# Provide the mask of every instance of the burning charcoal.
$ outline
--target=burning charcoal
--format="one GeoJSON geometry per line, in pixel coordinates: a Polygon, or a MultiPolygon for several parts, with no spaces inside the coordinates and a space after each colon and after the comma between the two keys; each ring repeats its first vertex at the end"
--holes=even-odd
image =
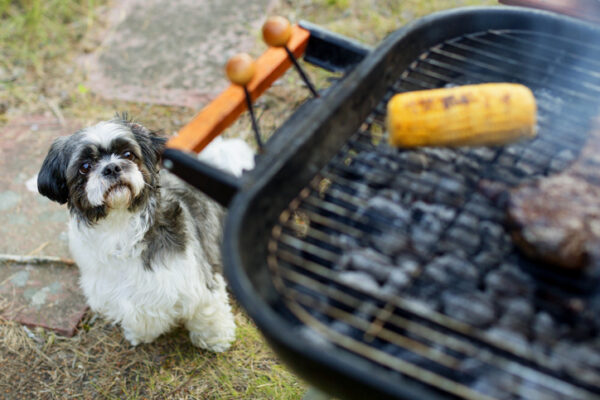
{"type": "Polygon", "coordinates": [[[465,184],[465,179],[460,175],[456,175],[451,178],[447,178],[440,180],[438,187],[439,189],[444,190],[456,196],[461,196],[466,192],[467,188],[465,184]]]}
{"type": "Polygon", "coordinates": [[[318,332],[307,325],[302,325],[298,330],[299,335],[305,340],[315,346],[320,347],[332,347],[332,343],[327,340],[320,332],[318,332]]]}
{"type": "Polygon", "coordinates": [[[502,400],[508,400],[513,399],[512,393],[518,384],[518,378],[510,376],[510,375],[498,372],[492,372],[484,375],[477,379],[471,386],[472,389],[483,394],[495,399],[502,400]]]}
{"type": "Polygon", "coordinates": [[[401,233],[397,232],[386,232],[380,235],[374,235],[371,239],[373,246],[384,254],[390,256],[394,256],[398,254],[402,251],[406,249],[408,244],[408,240],[407,236],[401,233]]]}
{"type": "Polygon", "coordinates": [[[344,271],[346,272],[341,272],[338,276],[341,282],[354,289],[368,293],[375,296],[380,293],[380,287],[376,280],[370,275],[364,272],[350,271],[344,271]]]}
{"type": "Polygon", "coordinates": [[[459,363],[458,370],[462,373],[472,376],[476,376],[480,375],[482,371],[486,369],[486,364],[478,359],[476,358],[468,357],[459,363]]]}
{"type": "Polygon", "coordinates": [[[479,224],[479,218],[476,216],[467,212],[461,212],[461,213],[456,219],[455,224],[471,229],[476,230],[479,224]]]}
{"type": "Polygon", "coordinates": [[[419,275],[421,271],[420,264],[413,258],[409,256],[399,256],[396,260],[396,266],[407,274],[411,276],[415,276],[419,275]]]}
{"type": "Polygon", "coordinates": [[[485,284],[486,290],[498,296],[502,297],[522,295],[526,295],[530,293],[533,288],[533,285],[530,277],[512,265],[504,264],[500,266],[498,270],[491,271],[485,278],[485,284]]]}
{"type": "Polygon", "coordinates": [[[529,332],[529,327],[534,314],[534,309],[530,302],[521,298],[516,298],[512,299],[509,299],[504,302],[505,311],[501,317],[498,326],[508,329],[524,336],[527,336],[529,332]]]}
{"type": "Polygon", "coordinates": [[[333,245],[338,247],[343,250],[349,250],[357,247],[359,245],[358,244],[356,239],[352,237],[347,235],[342,234],[337,236],[332,236],[331,240],[333,245]]]}
{"type": "Polygon", "coordinates": [[[558,337],[559,333],[556,324],[553,319],[547,312],[541,311],[535,315],[532,327],[533,333],[536,340],[546,344],[554,343],[558,337]]]}
{"type": "Polygon", "coordinates": [[[368,200],[367,207],[367,212],[375,212],[379,214],[383,217],[404,222],[408,222],[410,217],[409,211],[399,204],[388,199],[388,198],[380,196],[376,196],[368,200]]]}
{"type": "Polygon", "coordinates": [[[444,285],[451,285],[455,280],[465,281],[469,281],[476,285],[478,277],[477,269],[474,265],[462,258],[460,258],[453,254],[447,254],[434,259],[424,267],[424,276],[437,282],[444,285]]]}
{"type": "Polygon", "coordinates": [[[492,303],[490,299],[482,293],[478,292],[464,293],[459,293],[447,291],[441,295],[443,309],[444,313],[449,316],[458,320],[477,327],[482,327],[490,324],[497,317],[492,303]]]}
{"type": "Polygon", "coordinates": [[[504,260],[503,254],[495,253],[486,250],[482,250],[473,257],[473,263],[478,266],[480,270],[486,271],[494,267],[504,260]]]}
{"type": "Polygon", "coordinates": [[[557,154],[550,162],[549,167],[550,172],[555,173],[560,172],[567,168],[571,164],[575,161],[576,155],[574,151],[569,149],[564,149],[557,154]]]}
{"type": "Polygon", "coordinates": [[[408,168],[412,171],[419,171],[424,169],[428,167],[430,163],[429,157],[422,152],[412,151],[406,151],[398,154],[397,158],[402,162],[408,164],[408,168]]]}
{"type": "Polygon", "coordinates": [[[471,154],[472,154],[479,159],[483,161],[488,162],[492,160],[496,157],[497,151],[495,148],[487,147],[476,147],[478,148],[471,149],[471,154]]]}
{"type": "Polygon", "coordinates": [[[481,242],[481,239],[478,232],[473,230],[468,229],[458,226],[452,226],[447,232],[447,236],[449,240],[455,242],[456,246],[461,248],[470,253],[477,251],[481,242]]]}
{"type": "Polygon", "coordinates": [[[401,289],[405,288],[410,284],[412,280],[410,276],[404,271],[400,269],[394,269],[390,274],[382,290],[387,293],[394,294],[400,294],[401,289]]]}
{"type": "Polygon", "coordinates": [[[330,328],[336,332],[345,336],[353,337],[356,336],[356,332],[357,330],[348,324],[338,320],[336,320],[330,324],[330,328]]]}
{"type": "Polygon", "coordinates": [[[443,148],[429,147],[422,150],[424,154],[426,154],[431,159],[437,161],[443,161],[443,163],[451,166],[453,161],[457,158],[457,154],[454,150],[447,148],[443,148]]]}
{"type": "Polygon", "coordinates": [[[491,328],[486,331],[487,335],[491,338],[506,345],[511,348],[522,351],[527,351],[529,347],[526,337],[522,334],[504,327],[496,326],[491,328]]]}
{"type": "Polygon", "coordinates": [[[600,350],[596,347],[584,344],[575,344],[564,341],[560,341],[554,348],[554,352],[553,356],[557,359],[561,366],[561,369],[573,376],[579,377],[583,379],[593,381],[597,380],[598,372],[593,370],[600,368],[600,350]]]}
{"type": "Polygon", "coordinates": [[[362,249],[357,249],[345,254],[341,257],[338,265],[340,269],[349,269],[356,270],[368,273],[373,278],[381,282],[385,281],[388,277],[391,271],[394,269],[389,258],[369,248],[364,248],[362,249]]]}

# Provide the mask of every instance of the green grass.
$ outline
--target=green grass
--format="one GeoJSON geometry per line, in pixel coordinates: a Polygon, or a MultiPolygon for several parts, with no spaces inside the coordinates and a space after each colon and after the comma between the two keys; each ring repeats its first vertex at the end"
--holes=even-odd
{"type": "Polygon", "coordinates": [[[105,3],[105,1],[89,0],[0,0],[0,23],[2,27],[0,31],[0,59],[5,67],[20,67],[33,70],[39,75],[44,74],[44,64],[64,55],[69,46],[74,42],[80,40],[94,22],[94,13],[100,3],[105,3]]]}

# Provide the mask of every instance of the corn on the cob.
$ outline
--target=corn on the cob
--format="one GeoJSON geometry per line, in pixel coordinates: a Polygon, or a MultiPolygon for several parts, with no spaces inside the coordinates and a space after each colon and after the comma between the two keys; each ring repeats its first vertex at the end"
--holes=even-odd
{"type": "Polygon", "coordinates": [[[500,83],[469,85],[458,87],[409,92],[396,95],[387,103],[387,122],[390,144],[397,147],[438,146],[459,146],[502,145],[523,138],[535,136],[537,109],[535,99],[530,89],[520,84],[500,83]]]}

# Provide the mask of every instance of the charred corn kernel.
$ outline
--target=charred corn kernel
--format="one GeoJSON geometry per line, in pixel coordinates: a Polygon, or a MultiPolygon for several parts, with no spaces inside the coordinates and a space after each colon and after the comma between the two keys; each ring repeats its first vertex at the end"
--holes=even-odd
{"type": "Polygon", "coordinates": [[[523,138],[535,137],[537,110],[535,99],[530,89],[520,84],[502,83],[488,83],[475,85],[410,92],[395,95],[387,104],[387,124],[390,144],[397,147],[438,146],[460,146],[501,145],[523,138]]]}

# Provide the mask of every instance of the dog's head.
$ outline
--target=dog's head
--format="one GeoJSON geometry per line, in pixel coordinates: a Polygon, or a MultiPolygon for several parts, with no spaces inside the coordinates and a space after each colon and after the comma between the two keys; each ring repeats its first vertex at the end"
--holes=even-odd
{"type": "Polygon", "coordinates": [[[113,209],[134,209],[145,203],[158,183],[158,167],[165,140],[142,126],[125,119],[112,119],[79,131],[70,136],[57,138],[52,145],[38,175],[38,189],[41,194],[62,204],[68,203],[70,210],[91,223],[105,216],[113,209]]]}

